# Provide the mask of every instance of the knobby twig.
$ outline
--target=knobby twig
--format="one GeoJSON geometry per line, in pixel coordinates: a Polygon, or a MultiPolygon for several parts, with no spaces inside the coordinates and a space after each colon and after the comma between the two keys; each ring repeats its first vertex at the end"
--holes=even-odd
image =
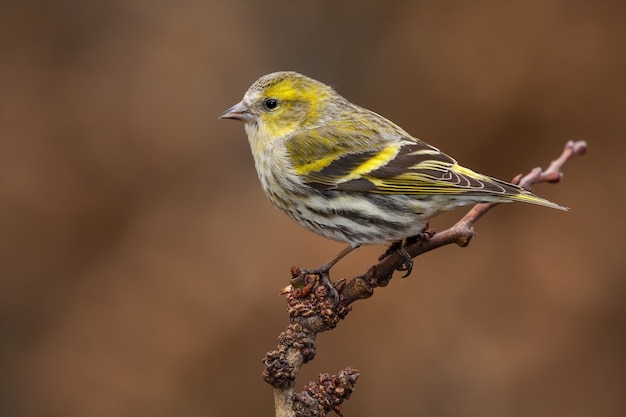
{"type": "MultiPolygon", "coordinates": [[[[318,380],[307,384],[301,393],[294,393],[295,380],[302,365],[315,357],[315,338],[318,333],[333,329],[349,312],[354,301],[371,297],[375,288],[387,285],[395,271],[404,267],[407,261],[405,256],[397,251],[387,251],[377,264],[373,265],[364,273],[349,280],[342,279],[333,283],[335,292],[324,285],[320,285],[323,281],[330,282],[329,273],[309,272],[292,266],[292,284],[281,291],[287,298],[290,323],[285,331],[280,334],[278,348],[265,356],[263,379],[274,387],[276,417],[303,417],[324,416],[332,410],[342,416],[341,403],[350,397],[359,374],[358,370],[348,366],[336,375],[323,374],[318,376],[318,380]]],[[[467,246],[474,235],[474,224],[497,203],[482,203],[474,206],[465,216],[449,229],[435,233],[427,231],[422,238],[414,239],[403,247],[410,257],[414,258],[426,252],[454,243],[462,247],[467,246]]],[[[519,175],[512,181],[528,190],[535,184],[544,182],[555,183],[560,181],[564,164],[575,156],[585,154],[587,146],[584,141],[574,142],[569,140],[560,156],[552,162],[546,170],[537,167],[525,176],[519,175]]]]}

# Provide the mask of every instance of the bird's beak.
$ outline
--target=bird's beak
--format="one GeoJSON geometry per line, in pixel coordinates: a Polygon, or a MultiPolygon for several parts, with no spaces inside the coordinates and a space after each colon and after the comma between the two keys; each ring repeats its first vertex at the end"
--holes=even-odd
{"type": "Polygon", "coordinates": [[[255,115],[251,111],[248,105],[241,101],[228,109],[220,115],[219,119],[233,119],[241,121],[245,123],[251,122],[255,119],[255,115]]]}

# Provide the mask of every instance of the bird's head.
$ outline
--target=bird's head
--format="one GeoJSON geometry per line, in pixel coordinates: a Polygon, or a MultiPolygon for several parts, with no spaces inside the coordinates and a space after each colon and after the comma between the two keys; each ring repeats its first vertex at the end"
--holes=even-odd
{"type": "Polygon", "coordinates": [[[259,78],[246,92],[242,101],[236,104],[224,112],[220,117],[242,121],[247,125],[247,129],[252,129],[256,130],[265,137],[277,138],[290,134],[298,129],[308,126],[314,126],[327,117],[327,101],[336,95],[332,88],[322,83],[295,72],[275,72],[259,78]]]}

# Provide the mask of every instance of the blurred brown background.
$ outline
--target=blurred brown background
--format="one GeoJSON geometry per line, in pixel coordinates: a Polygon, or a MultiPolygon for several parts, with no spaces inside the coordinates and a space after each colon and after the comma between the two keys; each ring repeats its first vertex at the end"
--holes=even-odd
{"type": "MultiPolygon", "coordinates": [[[[562,184],[537,186],[536,193],[571,208],[568,213],[520,204],[497,208],[479,223],[477,239],[467,248],[447,247],[419,258],[411,278],[395,280],[369,300],[355,304],[353,313],[335,331],[320,335],[316,360],[305,368],[297,389],[319,372],[332,372],[352,364],[363,373],[354,396],[344,407],[348,416],[626,416],[626,264],[624,246],[626,99],[626,3],[615,1],[355,1],[286,2],[282,1],[7,1],[0,6],[0,416],[124,417],[273,415],[272,390],[261,381],[262,359],[287,321],[278,290],[287,284],[290,265],[319,266],[343,246],[308,233],[270,206],[259,187],[242,124],[216,119],[262,74],[281,69],[294,69],[335,86],[347,98],[383,114],[476,170],[505,179],[557,157],[567,139],[586,139],[591,146],[588,155],[569,164],[562,184]]],[[[361,273],[384,248],[359,249],[336,268],[335,278],[361,273]]],[[[463,212],[439,217],[432,226],[442,229],[463,212]]]]}

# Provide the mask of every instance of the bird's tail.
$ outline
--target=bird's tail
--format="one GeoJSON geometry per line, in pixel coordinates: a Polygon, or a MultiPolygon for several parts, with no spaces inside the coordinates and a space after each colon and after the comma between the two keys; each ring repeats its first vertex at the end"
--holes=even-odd
{"type": "Polygon", "coordinates": [[[520,189],[520,193],[510,195],[511,201],[517,201],[530,203],[543,206],[566,211],[570,209],[569,208],[561,206],[546,199],[539,197],[524,189],[520,189]]]}
{"type": "Polygon", "coordinates": [[[507,199],[513,201],[524,202],[566,211],[570,209],[569,208],[561,206],[546,199],[539,197],[527,190],[520,187],[516,185],[505,182],[497,179],[492,179],[505,188],[506,192],[507,199]]]}

